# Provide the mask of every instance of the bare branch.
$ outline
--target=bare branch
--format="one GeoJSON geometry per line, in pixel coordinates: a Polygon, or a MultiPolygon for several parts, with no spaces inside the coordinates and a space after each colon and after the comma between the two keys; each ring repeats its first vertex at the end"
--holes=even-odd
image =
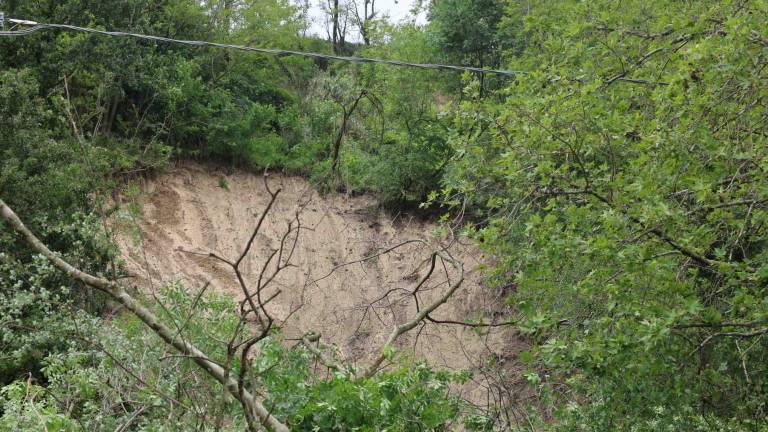
{"type": "Polygon", "coordinates": [[[327,278],[331,276],[335,271],[347,266],[355,264],[360,263],[373,259],[386,254],[396,249],[412,243],[417,243],[425,245],[427,244],[426,241],[419,239],[412,239],[397,244],[392,246],[385,249],[380,252],[370,255],[360,259],[343,263],[336,266],[331,269],[328,273],[323,276],[313,280],[312,285],[327,278]]]}
{"type": "Polygon", "coordinates": [[[704,339],[689,355],[690,356],[701,350],[708,344],[715,339],[723,337],[744,338],[761,337],[768,334],[768,328],[764,328],[750,332],[746,332],[726,331],[718,332],[711,334],[704,339]]]}
{"type": "Polygon", "coordinates": [[[443,295],[433,302],[426,306],[409,321],[394,327],[390,335],[384,344],[379,355],[362,375],[364,377],[369,378],[375,375],[386,358],[386,352],[394,343],[398,337],[414,328],[425,319],[431,313],[447,301],[461,285],[464,280],[464,271],[462,263],[454,259],[444,251],[434,251],[431,256],[431,265],[430,270],[421,281],[417,284],[417,288],[422,286],[431,275],[434,269],[437,257],[448,263],[459,273],[457,279],[451,283],[443,295]]]}
{"type": "Polygon", "coordinates": [[[734,327],[756,327],[762,324],[766,324],[766,320],[752,320],[754,321],[742,322],[744,323],[734,322],[710,323],[685,323],[677,324],[672,327],[675,329],[700,328],[711,328],[734,327]]]}

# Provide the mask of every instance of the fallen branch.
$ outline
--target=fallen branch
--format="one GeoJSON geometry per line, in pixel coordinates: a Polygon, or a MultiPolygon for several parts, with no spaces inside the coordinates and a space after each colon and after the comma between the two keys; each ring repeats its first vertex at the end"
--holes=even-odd
{"type": "Polygon", "coordinates": [[[238,382],[231,378],[223,368],[192,344],[176,336],[175,332],[161,322],[154,313],[139,303],[127,293],[125,289],[114,281],[95,276],[80,270],[61,258],[44,244],[28,229],[17,215],[0,198],[0,217],[10,224],[13,229],[18,232],[33,249],[47,258],[54,266],[74,279],[109,295],[142,321],[166,343],[188,357],[215,379],[224,386],[226,390],[242,404],[247,418],[251,419],[255,413],[259,420],[268,430],[276,432],[288,432],[288,427],[275,418],[249,391],[238,387],[238,382]]]}

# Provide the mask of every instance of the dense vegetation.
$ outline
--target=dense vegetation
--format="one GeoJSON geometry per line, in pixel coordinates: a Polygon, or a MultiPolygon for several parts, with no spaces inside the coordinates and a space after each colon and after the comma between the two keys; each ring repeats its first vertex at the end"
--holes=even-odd
{"type": "MultiPolygon", "coordinates": [[[[308,373],[310,352],[281,349],[279,331],[261,342],[253,386],[266,395],[277,417],[296,430],[447,430],[462,424],[475,431],[506,427],[530,430],[768,430],[768,145],[768,4],[767,0],[676,2],[630,0],[546,1],[433,0],[428,6],[428,25],[393,25],[378,16],[358,20],[366,43],[328,42],[306,35],[306,11],[284,0],[226,1],[162,0],[5,2],[0,3],[7,16],[175,37],[423,62],[441,62],[522,71],[512,78],[317,61],[50,31],[0,41],[0,195],[49,247],[85,270],[118,278],[122,270],[105,216],[126,211],[107,206],[110,191],[135,176],[157,172],[176,158],[203,158],[246,169],[272,168],[308,176],[326,191],[372,192],[388,206],[441,209],[445,224],[474,236],[498,261],[487,277],[518,311],[516,326],[534,347],[520,358],[530,366],[525,378],[538,397],[518,424],[504,424],[503,407],[480,412],[449,395],[449,384],[468,379],[408,362],[372,378],[354,379],[342,374],[319,380],[308,373]]],[[[173,357],[162,341],[129,314],[117,314],[106,297],[63,276],[4,224],[0,236],[0,430],[243,430],[245,421],[234,402],[188,359],[173,357]]],[[[189,324],[187,337],[221,357],[209,340],[232,331],[232,300],[211,296],[195,299],[181,286],[164,289],[157,314],[170,325],[196,313],[221,319],[189,324]]],[[[334,16],[354,13],[337,2],[334,16]]]]}

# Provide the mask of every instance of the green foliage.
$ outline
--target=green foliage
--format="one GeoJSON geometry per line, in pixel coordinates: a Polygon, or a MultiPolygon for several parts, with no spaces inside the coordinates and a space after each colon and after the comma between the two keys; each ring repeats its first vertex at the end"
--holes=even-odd
{"type": "Polygon", "coordinates": [[[501,51],[498,28],[504,14],[503,3],[497,0],[441,0],[430,3],[428,19],[430,20],[428,31],[437,49],[445,53],[449,61],[481,67],[497,65],[501,51]]]}
{"type": "MultiPolygon", "coordinates": [[[[104,308],[104,299],[89,289],[75,286],[50,265],[45,258],[38,256],[28,258],[14,254],[0,253],[0,322],[4,323],[0,331],[0,383],[4,384],[30,374],[40,378],[40,367],[44,359],[49,355],[77,344],[78,324],[72,321],[70,316],[76,309],[86,309],[99,314],[104,308]]],[[[81,254],[79,259],[98,263],[99,256],[91,258],[89,249],[93,245],[88,243],[88,235],[94,236],[92,224],[59,228],[58,234],[64,234],[63,238],[76,243],[68,252],[81,254]]]]}
{"type": "MultiPolygon", "coordinates": [[[[0,419],[0,430],[39,430],[41,424],[51,425],[48,430],[112,430],[132,422],[142,430],[214,430],[215,424],[226,425],[222,430],[243,430],[244,421],[235,402],[224,395],[223,389],[203,373],[190,359],[175,355],[143,324],[131,316],[119,316],[110,322],[101,322],[81,316],[75,317],[85,335],[92,335],[85,343],[46,357],[43,370],[46,388],[21,379],[5,387],[0,398],[0,408],[6,415],[0,419]]],[[[275,336],[260,341],[254,361],[252,382],[260,392],[270,395],[265,404],[294,430],[389,430],[398,431],[441,430],[460,420],[462,405],[458,398],[448,395],[449,383],[466,381],[468,375],[433,371],[420,363],[369,379],[354,380],[343,374],[323,379],[311,371],[311,354],[302,348],[286,349],[275,336]]],[[[230,338],[238,323],[235,302],[230,298],[210,293],[199,296],[191,294],[179,284],[173,284],[159,292],[153,304],[157,315],[216,360],[224,362],[227,345],[221,342],[230,338]]]]}
{"type": "Polygon", "coordinates": [[[284,415],[292,430],[356,430],[367,431],[390,430],[397,431],[442,430],[460,420],[462,403],[459,398],[447,396],[449,384],[466,380],[466,375],[434,371],[423,364],[416,364],[368,379],[352,380],[345,374],[336,374],[325,380],[319,380],[310,373],[310,354],[303,350],[289,351],[281,350],[275,341],[261,347],[261,355],[258,360],[260,370],[266,370],[259,379],[274,398],[267,404],[274,407],[275,412],[284,415]]]}
{"type": "MultiPolygon", "coordinates": [[[[524,70],[528,73],[504,79],[365,65],[330,64],[292,57],[280,58],[61,32],[42,32],[20,39],[0,38],[0,194],[52,248],[86,270],[111,274],[118,270],[98,219],[104,194],[120,176],[162,168],[170,156],[213,159],[235,166],[283,169],[350,193],[373,192],[390,205],[441,204],[456,211],[497,263],[490,275],[493,283],[515,288],[508,300],[522,315],[518,328],[535,346],[520,358],[531,367],[523,375],[549,414],[531,428],[561,430],[765,430],[768,386],[764,365],[768,357],[768,231],[766,64],[768,2],[708,1],[680,3],[602,0],[528,2],[484,0],[431,1],[427,28],[376,22],[370,46],[355,48],[360,55],[425,63],[438,61],[524,70]],[[360,97],[343,130],[337,176],[329,175],[344,112],[360,97]]],[[[238,408],[221,390],[186,359],[175,357],[136,320],[121,316],[110,322],[92,317],[106,312],[103,300],[64,278],[5,230],[0,232],[0,395],[0,429],[114,430],[129,422],[146,430],[243,429],[238,408]]],[[[322,379],[310,369],[310,353],[286,348],[276,333],[260,343],[253,381],[280,417],[298,430],[446,430],[464,419],[469,429],[488,430],[487,417],[465,417],[464,407],[447,393],[447,386],[464,378],[411,363],[371,379],[352,380],[340,375],[322,379]]],[[[307,26],[298,8],[285,1],[69,1],[4,2],[7,15],[175,37],[329,52],[330,45],[297,35],[307,26]]],[[[218,342],[234,329],[231,301],[206,295],[196,301],[178,284],[161,292],[161,317],[221,361],[226,354],[218,342]]]]}
{"type": "Polygon", "coordinates": [[[448,169],[443,194],[448,204],[469,209],[477,237],[499,260],[494,276],[500,285],[513,281],[518,291],[509,299],[523,314],[522,330],[538,343],[535,353],[542,382],[532,381],[558,409],[552,428],[567,430],[757,430],[765,427],[767,379],[762,366],[768,355],[766,285],[766,179],[765,78],[765,37],[766,3],[699,2],[682,5],[673,14],[661,3],[593,1],[585,2],[551,2],[535,7],[525,20],[530,45],[513,63],[532,72],[516,78],[502,93],[506,101],[467,100],[455,115],[453,144],[458,155],[448,169]]]}
{"type": "MultiPolygon", "coordinates": [[[[0,182],[0,196],[29,222],[30,227],[48,244],[72,262],[89,271],[102,271],[114,255],[114,249],[105,242],[103,229],[91,214],[91,204],[102,177],[112,170],[106,159],[113,153],[84,144],[79,146],[66,138],[66,130],[60,110],[63,102],[58,94],[50,96],[51,107],[40,95],[40,88],[32,72],[26,69],[15,70],[0,71],[0,182]]],[[[4,384],[29,374],[39,377],[41,361],[51,353],[68,348],[77,328],[68,318],[71,311],[78,308],[101,314],[105,306],[103,298],[63,277],[8,230],[0,230],[0,323],[0,383],[4,384]]]]}
{"type": "Polygon", "coordinates": [[[85,165],[81,162],[83,156],[78,155],[76,147],[70,143],[55,140],[56,133],[64,128],[63,118],[47,107],[40,93],[40,89],[31,70],[9,70],[0,72],[0,139],[0,192],[21,211],[29,209],[33,214],[47,206],[66,206],[65,212],[78,208],[83,199],[84,194],[92,188],[94,183],[79,177],[85,165]]]}
{"type": "MultiPolygon", "coordinates": [[[[319,182],[327,182],[334,139],[339,131],[340,107],[365,88],[369,95],[352,115],[341,153],[340,174],[349,191],[374,191],[390,202],[418,202],[435,186],[451,153],[433,99],[434,73],[423,73],[416,81],[403,71],[337,66],[319,75],[313,62],[305,59],[276,58],[63,32],[40,32],[28,38],[0,40],[4,55],[0,63],[0,194],[53,250],[84,270],[114,277],[121,270],[100,219],[122,209],[108,207],[103,196],[127,175],[161,169],[172,155],[215,159],[235,166],[276,168],[310,175],[319,182]],[[390,96],[387,87],[401,88],[390,96]]],[[[242,430],[245,424],[239,406],[187,358],[177,356],[134,318],[122,315],[101,319],[108,312],[104,298],[62,276],[8,231],[0,232],[0,421],[1,430],[242,430]]],[[[310,368],[310,355],[301,348],[285,349],[277,333],[260,344],[252,383],[268,395],[277,415],[297,430],[444,430],[461,420],[465,407],[447,392],[449,384],[467,379],[466,375],[437,372],[419,364],[409,364],[371,379],[357,380],[339,375],[322,380],[310,368]]],[[[305,24],[289,2],[163,1],[93,2],[70,0],[63,2],[11,3],[3,7],[8,15],[108,29],[116,29],[188,39],[206,39],[269,47],[329,49],[296,35],[305,24]]],[[[223,362],[227,354],[222,343],[236,328],[233,301],[207,294],[196,299],[176,283],[146,301],[171,328],[176,328],[213,358],[223,362]]],[[[422,32],[407,26],[391,41],[407,57],[421,56],[422,32]]]]}
{"type": "MultiPolygon", "coordinates": [[[[82,34],[45,32],[29,38],[0,41],[9,54],[0,61],[2,67],[34,69],[41,93],[62,93],[62,84],[67,83],[68,104],[81,135],[102,147],[113,148],[129,155],[134,151],[142,156],[126,162],[154,168],[160,166],[172,147],[180,154],[198,157],[213,157],[246,166],[282,165],[281,157],[285,152],[279,140],[281,129],[277,112],[295,98],[285,86],[289,64],[294,63],[298,71],[307,66],[300,62],[271,61],[262,56],[232,55],[220,50],[202,51],[170,44],[157,45],[119,38],[100,38],[82,34]]],[[[282,1],[250,2],[222,16],[206,16],[213,10],[220,11],[222,4],[196,4],[181,0],[90,3],[73,0],[57,4],[13,5],[5,11],[11,16],[32,16],[42,21],[61,22],[101,28],[120,29],[187,39],[220,39],[251,44],[254,38],[268,34],[284,48],[293,48],[297,43],[296,29],[300,26],[293,7],[282,1]]],[[[61,99],[58,104],[47,108],[63,116],[61,99]]]]}
{"type": "MultiPolygon", "coordinates": [[[[79,343],[70,345],[68,349],[49,354],[43,361],[42,376],[37,379],[46,384],[44,388],[22,379],[4,388],[7,396],[0,404],[0,410],[4,411],[10,430],[38,430],[30,421],[46,420],[59,421],[74,430],[113,430],[133,424],[142,430],[214,430],[217,418],[226,419],[229,426],[221,430],[243,430],[244,424],[236,406],[215,383],[187,359],[175,356],[156,336],[134,317],[121,315],[109,322],[79,314],[70,317],[78,329],[79,343]],[[43,416],[28,415],[41,411],[45,409],[43,416]],[[22,398],[17,396],[22,391],[30,394],[22,398]]],[[[212,321],[203,320],[187,321],[184,328],[200,346],[210,350],[219,345],[210,341],[210,336],[231,332],[233,326],[232,301],[210,296],[199,298],[196,306],[212,321]]],[[[155,309],[170,324],[180,324],[189,314],[193,300],[179,285],[173,285],[159,294],[155,309]]]]}
{"type": "MultiPolygon", "coordinates": [[[[297,146],[298,152],[304,155],[314,153],[318,159],[328,159],[332,153],[331,143],[338,131],[344,106],[348,108],[363,89],[367,93],[351,116],[341,149],[340,173],[347,192],[375,192],[384,203],[399,206],[406,206],[420,203],[438,184],[445,166],[453,154],[446,138],[446,122],[437,103],[449,104],[451,98],[440,94],[445,86],[437,73],[367,65],[359,68],[347,68],[334,71],[332,75],[320,75],[315,79],[313,88],[306,98],[310,111],[311,127],[308,132],[315,138],[306,141],[313,143],[312,150],[297,146]],[[324,148],[318,145],[324,135],[328,137],[324,148]]],[[[392,30],[387,45],[366,47],[360,54],[372,57],[393,57],[415,62],[430,62],[429,53],[424,50],[425,34],[416,27],[407,25],[392,30]]],[[[330,168],[319,164],[312,172],[316,178],[325,179],[330,168]]]]}
{"type": "MultiPolygon", "coordinates": [[[[116,172],[131,172],[160,168],[171,154],[187,157],[213,159],[236,166],[260,169],[267,167],[308,175],[320,183],[336,186],[328,174],[333,145],[340,127],[343,103],[365,89],[369,95],[354,112],[344,138],[339,166],[345,190],[377,192],[385,202],[414,204],[420,202],[437,183],[452,152],[443,135],[444,121],[438,117],[434,92],[445,87],[438,73],[336,64],[326,73],[319,73],[311,59],[289,57],[271,58],[256,54],[198,49],[170,44],[156,45],[130,39],[109,38],[66,32],[42,32],[32,37],[0,41],[9,54],[0,61],[2,67],[28,70],[29,83],[38,95],[57,94],[34,107],[47,112],[56,125],[50,137],[58,141],[75,133],[116,172]]],[[[14,4],[6,12],[12,16],[33,16],[40,21],[63,22],[102,28],[121,29],[188,39],[205,39],[267,47],[327,49],[312,39],[297,37],[304,24],[297,8],[282,0],[243,2],[210,1],[196,4],[181,0],[91,3],[72,0],[62,3],[14,4]]],[[[435,59],[425,47],[429,36],[413,24],[400,27],[381,25],[374,39],[388,42],[366,48],[361,54],[425,62],[435,59]]]]}
{"type": "Polygon", "coordinates": [[[7,431],[31,431],[72,432],[80,430],[75,421],[58,412],[44,401],[37,400],[44,391],[42,387],[26,382],[19,381],[0,389],[0,405],[3,409],[3,414],[0,418],[0,430],[7,431]]]}

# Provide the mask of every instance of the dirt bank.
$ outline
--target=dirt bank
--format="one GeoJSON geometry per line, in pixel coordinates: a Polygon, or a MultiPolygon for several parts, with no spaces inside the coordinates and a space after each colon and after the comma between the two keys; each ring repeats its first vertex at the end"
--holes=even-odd
{"type": "MultiPolygon", "coordinates": [[[[378,351],[394,324],[404,322],[416,312],[413,301],[401,291],[370,307],[372,302],[393,288],[412,289],[418,277],[426,273],[430,247],[409,245],[375,259],[341,267],[324,277],[340,264],[358,260],[374,252],[410,239],[431,237],[435,225],[412,217],[387,214],[379,210],[371,197],[321,196],[303,178],[269,175],[271,187],[283,189],[244,265],[245,277],[255,278],[271,248],[276,247],[288,221],[293,217],[299,204],[307,203],[300,217],[304,227],[293,260],[297,268],[287,270],[275,284],[283,291],[268,307],[277,318],[284,317],[299,305],[303,306],[283,325],[286,338],[297,337],[309,331],[320,332],[323,341],[336,347],[343,358],[362,366],[378,351]]],[[[148,290],[179,277],[190,290],[197,290],[210,279],[214,289],[242,298],[232,270],[211,259],[182,251],[213,252],[224,257],[235,258],[242,250],[268,200],[261,176],[243,172],[226,174],[223,170],[193,163],[184,164],[142,185],[142,219],[139,223],[140,242],[126,234],[120,242],[129,269],[136,275],[135,285],[148,290]]],[[[423,328],[418,327],[398,340],[398,347],[441,368],[478,370],[491,357],[507,365],[502,369],[514,373],[517,369],[516,354],[526,347],[506,328],[494,328],[480,335],[465,326],[429,324],[423,328]]],[[[479,268],[487,258],[468,241],[453,244],[452,254],[465,264],[466,280],[454,297],[434,314],[434,318],[464,321],[479,318],[496,321],[504,311],[500,298],[484,286],[479,268]]],[[[477,381],[461,389],[470,400],[486,400],[488,378],[477,372],[477,381]]],[[[427,302],[446,287],[446,275],[440,268],[440,275],[426,286],[423,301],[427,302]]]]}

